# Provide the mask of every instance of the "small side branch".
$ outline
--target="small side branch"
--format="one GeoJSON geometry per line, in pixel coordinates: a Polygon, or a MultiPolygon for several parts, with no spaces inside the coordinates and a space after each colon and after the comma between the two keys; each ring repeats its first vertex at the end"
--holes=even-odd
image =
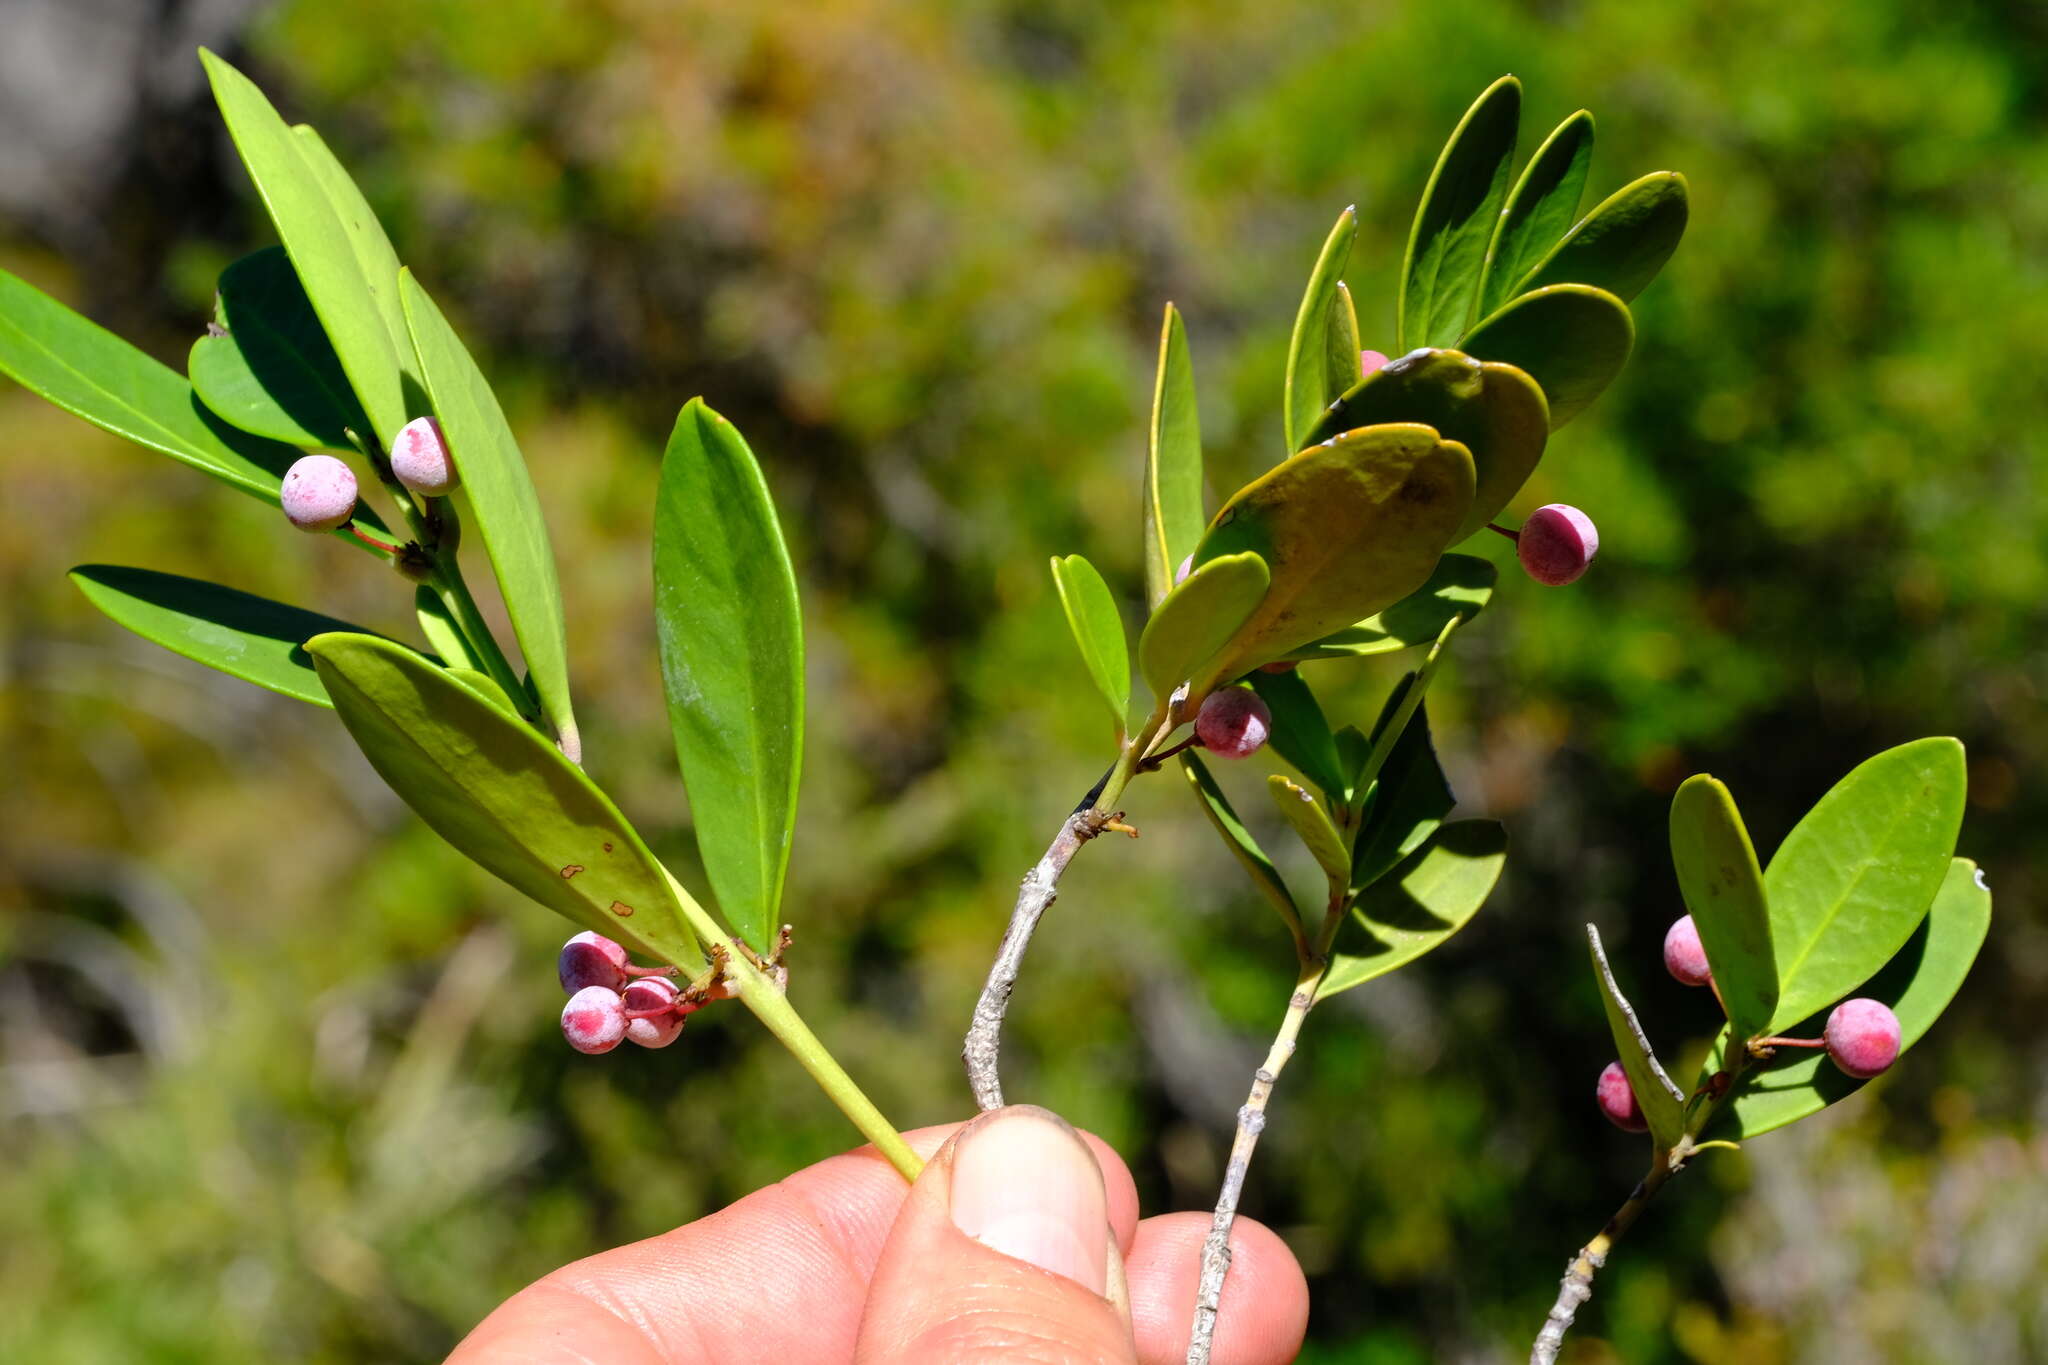
{"type": "Polygon", "coordinates": [[[1580,1307],[1591,1298],[1594,1275],[1603,1267],[1614,1244],[1624,1235],[1660,1187],[1681,1167],[1684,1159],[1659,1149],[1650,1172],[1596,1236],[1580,1250],[1568,1266],[1555,1301],[1536,1340],[1530,1358],[1531,1365],[1555,1365],[1565,1337],[1580,1307]]]}

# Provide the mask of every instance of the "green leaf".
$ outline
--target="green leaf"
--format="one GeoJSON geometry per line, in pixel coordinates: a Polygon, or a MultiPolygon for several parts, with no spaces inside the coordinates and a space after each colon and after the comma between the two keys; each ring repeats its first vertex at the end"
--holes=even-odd
{"type": "Polygon", "coordinates": [[[353,450],[352,431],[368,437],[371,430],[283,248],[269,247],[236,261],[221,275],[216,311],[218,323],[194,344],[187,364],[193,389],[212,412],[238,429],[299,446],[353,450]]]}
{"type": "MultiPolygon", "coordinates": [[[[1373,785],[1366,814],[1353,845],[1352,889],[1364,889],[1400,864],[1433,835],[1457,803],[1435,751],[1424,704],[1419,704],[1391,749],[1373,785]]],[[[1418,675],[1408,674],[1389,697],[1374,733],[1378,736],[1399,708],[1418,675]]]]}
{"type": "Polygon", "coordinates": [[[1193,679],[1197,697],[1216,679],[1237,676],[1395,604],[1426,583],[1470,507],[1475,477],[1470,452],[1425,426],[1400,424],[1361,429],[1293,456],[1238,492],[1220,512],[1196,552],[1197,566],[1233,554],[1256,553],[1270,569],[1271,584],[1257,608],[1210,668],[1193,679]]]}
{"type": "Polygon", "coordinates": [[[1598,205],[1533,268],[1524,284],[1529,289],[1572,283],[1602,288],[1627,303],[1652,281],[1677,247],[1688,223],[1688,186],[1682,174],[1658,171],[1632,182],[1598,205]]]}
{"type": "Polygon", "coordinates": [[[1325,873],[1333,899],[1344,894],[1350,879],[1350,851],[1325,810],[1309,792],[1282,774],[1268,776],[1269,793],[1276,807],[1325,873]]]}
{"type": "Polygon", "coordinates": [[[1669,819],[1673,861],[1684,901],[1695,922],[1720,995],[1738,1036],[1746,1038],[1766,1032],[1778,1000],[1780,985],[1773,959],[1773,919],[1751,842],[1728,788],[1712,777],[1700,773],[1686,780],[1675,794],[1669,819]]]}
{"type": "Polygon", "coordinates": [[[1125,733],[1131,686],[1128,642],[1120,613],[1107,583],[1090,562],[1080,555],[1052,558],[1052,572],[1072,635],[1099,695],[1110,709],[1119,744],[1125,733]]]}
{"type": "Polygon", "coordinates": [[[373,428],[377,447],[385,450],[409,416],[405,389],[411,358],[398,296],[398,260],[354,187],[316,135],[289,127],[259,89],[235,68],[202,47],[201,58],[231,136],[308,297],[373,428]]]}
{"type": "Polygon", "coordinates": [[[1433,642],[1451,620],[1474,617],[1489,601],[1499,570],[1489,561],[1473,556],[1446,554],[1423,586],[1377,615],[1291,651],[1287,658],[1301,660],[1367,656],[1393,652],[1433,642]]]}
{"type": "MultiPolygon", "coordinates": [[[[1212,558],[1198,567],[1159,604],[1141,635],[1139,650],[1140,670],[1157,697],[1166,698],[1184,681],[1213,672],[1206,664],[1237,635],[1268,590],[1269,576],[1265,562],[1256,554],[1242,553],[1212,558]]],[[[1188,699],[1191,706],[1206,694],[1206,687],[1188,699]]]]}
{"type": "Polygon", "coordinates": [[[139,568],[92,564],[72,568],[69,577],[92,604],[121,626],[182,656],[280,694],[322,706],[331,704],[302,645],[310,638],[333,631],[359,632],[361,628],[329,617],[203,581],[139,568]]]}
{"type": "Polygon", "coordinates": [[[1166,307],[1154,395],[1144,499],[1145,571],[1149,606],[1156,607],[1172,589],[1178,566],[1193,550],[1203,530],[1203,468],[1194,376],[1184,325],[1177,311],[1170,302],[1166,307]]]}
{"type": "Polygon", "coordinates": [[[1489,248],[1480,294],[1479,315],[1491,314],[1518,292],[1517,286],[1573,224],[1589,170],[1594,140],[1594,122],[1590,113],[1582,109],[1560,124],[1537,151],[1510,193],[1489,248]]]}
{"type": "Polygon", "coordinates": [[[1307,443],[1320,442],[1355,428],[1398,422],[1417,423],[1434,428],[1442,439],[1463,444],[1472,454],[1476,476],[1474,503],[1453,539],[1460,540],[1485,527],[1508,503],[1538,465],[1547,439],[1550,418],[1543,392],[1531,377],[1517,368],[1497,362],[1481,362],[1455,350],[1424,350],[1397,358],[1352,387],[1328,409],[1322,421],[1308,434],[1307,443]]]}
{"type": "Polygon", "coordinates": [[[1685,1098],[1662,1067],[1634,1011],[1618,987],[1595,925],[1586,926],[1593,963],[1618,1057],[1659,1150],[1675,1146],[1683,1136],[1685,1098]]]}
{"type": "Polygon", "coordinates": [[[1298,908],[1280,873],[1239,818],[1209,771],[1194,753],[1184,751],[1179,757],[1189,784],[1208,819],[1255,884],[1292,927],[1299,928],[1298,908]]]}
{"type": "Polygon", "coordinates": [[[1348,286],[1340,280],[1330,307],[1325,335],[1325,354],[1322,390],[1327,396],[1341,395],[1361,380],[1362,344],[1354,300],[1348,286]]]}
{"type": "Polygon", "coordinates": [[[1764,881],[1769,893],[1779,998],[1768,1025],[1772,1030],[1843,998],[1891,958],[1912,931],[1948,873],[1965,806],[1968,773],[1962,744],[1951,738],[1927,738],[1893,748],[1866,760],[1835,785],[1792,830],[1773,857],[1764,881]]]}
{"type": "Polygon", "coordinates": [[[1471,319],[1486,255],[1505,195],[1519,121],[1521,89],[1518,79],[1507,75],[1488,88],[1468,110],[1443,150],[1423,194],[1411,232],[1402,272],[1397,311],[1397,351],[1454,344],[1471,319]]]}
{"type": "Polygon", "coordinates": [[[300,456],[298,450],[233,429],[197,403],[190,385],[172,370],[13,275],[0,270],[0,369],[27,389],[104,430],[167,455],[262,500],[277,504],[283,472],[300,456]]]}
{"type": "Polygon", "coordinates": [[[1254,691],[1266,702],[1273,718],[1269,741],[1273,750],[1310,780],[1333,804],[1348,800],[1348,786],[1332,732],[1312,690],[1296,669],[1277,673],[1255,671],[1248,677],[1254,691]]]}
{"type": "Polygon", "coordinates": [[[1520,368],[1539,384],[1548,402],[1550,429],[1555,431],[1588,407],[1624,367],[1633,345],[1634,325],[1625,303],[1609,293],[1586,285],[1560,284],[1522,294],[1480,322],[1458,345],[1468,354],[1520,368]]]}
{"type": "Polygon", "coordinates": [[[1350,384],[1348,380],[1336,388],[1328,388],[1331,317],[1356,232],[1356,209],[1347,207],[1339,216],[1320,253],[1305,291],[1290,341],[1284,394],[1284,421],[1286,448],[1291,454],[1305,444],[1297,438],[1313,426],[1332,397],[1350,384]]]}
{"type": "Polygon", "coordinates": [[[564,609],[541,502],[511,430],[491,386],[443,314],[408,271],[400,271],[400,290],[420,371],[461,484],[458,496],[482,541],[543,712],[572,762],[580,756],[580,738],[570,699],[564,609]]]}
{"type": "Polygon", "coordinates": [[[494,705],[516,717],[519,713],[519,709],[510,696],[499,683],[485,672],[464,667],[450,667],[445,671],[449,677],[465,685],[494,705]]]}
{"type": "Polygon", "coordinates": [[[484,665],[438,595],[430,585],[420,584],[415,591],[416,616],[423,634],[434,651],[450,668],[483,671],[484,665]]]}
{"type": "Polygon", "coordinates": [[[764,953],[773,949],[793,831],[802,757],[803,715],[803,636],[794,572],[765,480],[749,447],[734,427],[697,398],[683,408],[665,451],[655,516],[655,604],[669,717],[706,871],[727,922],[747,944],[764,953]]]}
{"type": "Polygon", "coordinates": [[[1318,1000],[1362,984],[1413,961],[1442,944],[1466,924],[1490,895],[1506,861],[1507,837],[1502,825],[1489,820],[1467,820],[1445,825],[1392,875],[1379,880],[1363,893],[1351,917],[1365,937],[1350,932],[1315,994],[1318,1000]]]}
{"type": "Polygon", "coordinates": [[[379,775],[425,822],[460,852],[532,899],[657,961],[699,971],[705,960],[658,863],[603,790],[526,724],[415,653],[384,639],[354,634],[326,634],[306,643],[340,718],[379,775]]]}
{"type": "MultiPolygon", "coordinates": [[[[1858,993],[1888,1003],[1900,1021],[1902,1054],[1924,1036],[1960,989],[1987,935],[1993,899],[1974,862],[1958,857],[1951,862],[1929,912],[1897,956],[1858,993]]],[[[1706,1125],[1705,1135],[1738,1140],[1750,1138],[1805,1117],[1855,1092],[1864,1084],[1835,1068],[1823,1050],[1791,1054],[1784,1051],[1762,1068],[1745,1071],[1706,1125]]],[[[1824,1027],[1826,1010],[1809,1017],[1791,1036],[1817,1036],[1824,1027]]],[[[1725,1030],[1701,1075],[1702,1082],[1717,1071],[1728,1038],[1725,1030]]]]}

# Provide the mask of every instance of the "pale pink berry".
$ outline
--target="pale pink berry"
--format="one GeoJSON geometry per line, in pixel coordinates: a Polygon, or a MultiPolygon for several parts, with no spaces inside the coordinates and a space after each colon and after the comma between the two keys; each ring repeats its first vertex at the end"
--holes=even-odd
{"type": "Polygon", "coordinates": [[[401,429],[392,446],[390,464],[394,476],[409,490],[429,496],[445,496],[458,486],[459,480],[437,419],[430,415],[412,419],[401,429]]]}
{"type": "Polygon", "coordinates": [[[1389,363],[1389,357],[1383,353],[1368,349],[1361,351],[1361,378],[1368,377],[1389,363]]]}
{"type": "Polygon", "coordinates": [[[1671,975],[1683,984],[1696,987],[1708,985],[1713,977],[1693,916],[1687,915],[1681,917],[1670,926],[1663,943],[1664,962],[1671,975]]]}
{"type": "Polygon", "coordinates": [[[1608,1064],[1600,1074],[1596,1089],[1596,1098],[1602,1113],[1618,1127],[1628,1132],[1639,1133],[1648,1131],[1648,1122],[1642,1111],[1622,1064],[1617,1060],[1608,1064]]]}
{"type": "Polygon", "coordinates": [[[328,531],[347,523],[354,513],[358,497],[357,479],[347,464],[332,455],[316,454],[303,457],[292,464],[283,476],[280,498],[284,512],[295,527],[310,532],[328,531]]]}
{"type": "Polygon", "coordinates": [[[1174,582],[1176,586],[1186,581],[1192,570],[1193,564],[1193,555],[1191,554],[1182,560],[1177,569],[1174,582]]]}
{"type": "Polygon", "coordinates": [[[1533,579],[1548,586],[1561,586],[1573,582],[1583,574],[1596,556],[1600,545],[1597,529],[1583,511],[1565,504],[1551,504],[1536,509],[1524,523],[1517,537],[1518,559],[1533,579]]]}
{"type": "Polygon", "coordinates": [[[660,1048],[672,1043],[684,1027],[684,1013],[679,1004],[680,992],[671,980],[660,977],[648,977],[634,982],[624,993],[624,1005],[628,1020],[626,1030],[627,1039],[643,1047],[660,1048]]]}
{"type": "Polygon", "coordinates": [[[1232,686],[1212,693],[1203,701],[1197,716],[1195,730],[1202,746],[1220,758],[1244,759],[1267,743],[1271,725],[1271,712],[1264,701],[1247,689],[1232,686]]]}
{"type": "Polygon", "coordinates": [[[1901,1031],[1898,1019],[1890,1008],[1875,999],[1855,998],[1838,1004],[1830,1014],[1824,1032],[1827,1052],[1839,1069],[1851,1077],[1865,1079],[1879,1075],[1891,1067],[1900,1052],[1901,1031]]]}
{"type": "Polygon", "coordinates": [[[561,1026],[565,1038],[574,1049],[585,1054],[602,1054],[614,1049],[626,1036],[628,1020],[622,999],[617,992],[602,986],[590,986],[577,991],[566,1004],[561,1015],[561,1026]]]}
{"type": "Polygon", "coordinates": [[[572,995],[591,987],[601,987],[616,992],[623,988],[627,978],[627,953],[621,945],[594,931],[584,931],[572,937],[563,947],[558,959],[558,976],[565,992],[572,995]]]}

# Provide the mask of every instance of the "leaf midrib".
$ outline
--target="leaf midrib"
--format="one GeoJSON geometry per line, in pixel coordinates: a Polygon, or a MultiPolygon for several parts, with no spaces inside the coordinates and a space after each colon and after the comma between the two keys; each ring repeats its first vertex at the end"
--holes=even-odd
{"type": "MultiPolygon", "coordinates": [[[[1880,858],[1874,853],[1864,858],[1842,894],[1834,900],[1825,916],[1820,919],[1795,958],[1791,960],[1780,974],[1783,985],[1791,984],[1815,947],[1856,891],[1878,864],[1880,858]]],[[[1906,818],[1905,808],[1900,806],[1883,828],[1883,838],[1873,841],[1873,848],[1883,848],[1890,836],[1906,818]]],[[[1768,898],[1768,873],[1766,873],[1766,892],[1768,898]]]]}

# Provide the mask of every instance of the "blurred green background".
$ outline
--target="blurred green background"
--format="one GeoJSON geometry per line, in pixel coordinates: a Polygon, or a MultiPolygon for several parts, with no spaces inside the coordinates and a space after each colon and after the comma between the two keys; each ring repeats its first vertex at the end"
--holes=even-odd
{"type": "MultiPolygon", "coordinates": [[[[695,858],[659,701],[646,550],[658,451],[679,404],[702,392],[760,451],[797,556],[810,638],[810,746],[791,886],[797,1003],[900,1124],[963,1116],[957,1042],[1019,877],[1109,753],[1044,565],[1052,552],[1086,552],[1138,609],[1138,480],[1159,310],[1171,298],[1189,320],[1215,500],[1278,456],[1280,368],[1302,282],[1335,212],[1361,206],[1352,270],[1367,344],[1387,348],[1397,260],[1430,160],[1469,99],[1504,70],[1527,83],[1524,149],[1582,104],[1599,118],[1592,195],[1667,166],[1692,180],[1691,235],[1640,304],[1637,358],[1595,412],[1565,430],[1516,509],[1568,499],[1601,524],[1603,557],[1579,585],[1545,591],[1511,571],[1433,693],[1437,738],[1466,809],[1505,820],[1517,844],[1494,901],[1447,949],[1316,1014],[1278,1097],[1245,1208],[1283,1231],[1312,1276],[1311,1361],[1486,1361],[1522,1358],[1568,1257],[1630,1189],[1642,1156],[1589,1102],[1611,1047],[1581,945],[1595,920],[1660,1044],[1703,1045],[1714,1007],[1662,976],[1657,943],[1679,904],[1663,841],[1668,793],[1693,770],[1729,780],[1762,847],[1868,752],[1929,732],[1965,738],[1973,784],[1961,851],[1983,862],[1998,898],[1992,938],[1959,1004],[1896,1074],[1829,1115],[1700,1163],[1619,1251],[1569,1351],[1574,1362],[2048,1359],[2048,923],[2041,914],[2048,594],[2048,12],[2030,3],[1349,3],[426,0],[77,6],[16,0],[0,88],[13,147],[0,162],[0,261],[181,368],[221,266],[272,238],[200,84],[192,43],[214,43],[332,142],[497,379],[536,474],[560,556],[589,765],[679,869],[695,858]]],[[[405,632],[411,593],[360,555],[9,388],[0,411],[0,1358],[69,1361],[433,1360],[508,1292],[565,1260],[690,1219],[853,1140],[844,1122],[743,1012],[709,1011],[671,1051],[584,1059],[560,1043],[551,956],[567,929],[448,853],[371,775],[334,721],[126,638],[63,581],[70,564],[102,559],[195,574],[405,632]]],[[[1083,856],[1030,961],[1007,1037],[1011,1096],[1053,1104],[1127,1154],[1151,1209],[1208,1207],[1241,1093],[1291,984],[1287,939],[1168,775],[1130,794],[1142,838],[1083,856]]],[[[1320,666],[1333,714],[1367,721],[1395,665],[1320,666]]]]}

